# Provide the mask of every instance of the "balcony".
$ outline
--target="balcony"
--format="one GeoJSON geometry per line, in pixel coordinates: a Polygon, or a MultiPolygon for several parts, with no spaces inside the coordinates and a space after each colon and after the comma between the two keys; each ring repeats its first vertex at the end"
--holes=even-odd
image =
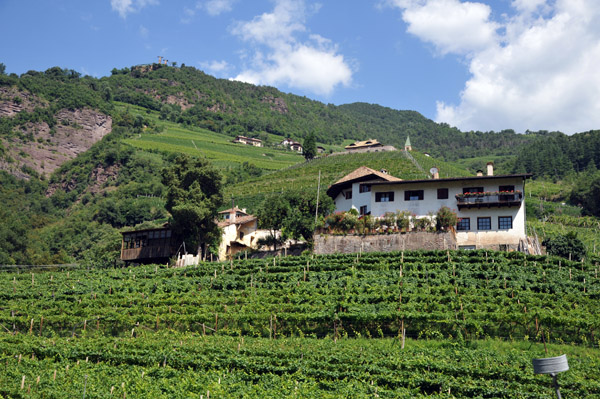
{"type": "Polygon", "coordinates": [[[456,197],[458,209],[482,208],[501,207],[507,207],[520,206],[522,198],[522,192],[518,191],[512,191],[510,192],[487,192],[473,193],[457,194],[456,197]]]}

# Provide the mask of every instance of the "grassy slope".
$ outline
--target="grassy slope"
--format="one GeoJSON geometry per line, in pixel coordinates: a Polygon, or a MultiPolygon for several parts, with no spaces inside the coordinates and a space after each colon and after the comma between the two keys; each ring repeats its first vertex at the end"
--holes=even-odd
{"type": "Polygon", "coordinates": [[[581,208],[568,204],[568,198],[573,185],[567,181],[554,182],[543,180],[534,180],[528,182],[526,186],[526,201],[528,209],[527,220],[528,235],[538,234],[540,241],[560,234],[563,235],[573,231],[585,245],[589,256],[597,257],[600,253],[600,222],[598,218],[581,216],[581,208]]]}
{"type": "MultiPolygon", "coordinates": [[[[226,188],[226,197],[233,196],[240,205],[252,208],[258,204],[266,194],[285,191],[293,189],[317,191],[319,171],[321,173],[321,187],[323,191],[330,185],[352,171],[361,166],[367,166],[376,170],[386,169],[391,175],[405,179],[423,179],[428,177],[428,173],[423,173],[400,151],[389,152],[349,154],[319,157],[309,162],[300,163],[285,169],[279,170],[257,178],[226,188]]],[[[416,152],[411,152],[414,158],[426,172],[433,166],[437,166],[441,171],[441,177],[452,176],[465,176],[470,175],[467,171],[456,167],[451,164],[428,157],[416,152]]]]}
{"type": "MultiPolygon", "coordinates": [[[[251,163],[262,169],[273,170],[285,168],[303,160],[302,156],[296,153],[276,148],[265,147],[261,148],[245,145],[232,143],[232,137],[199,128],[188,128],[179,124],[158,119],[158,112],[148,112],[142,107],[120,104],[121,109],[128,109],[133,116],[141,115],[152,120],[160,126],[164,126],[164,132],[157,134],[142,134],[137,137],[125,140],[125,142],[137,148],[149,151],[157,151],[169,153],[184,153],[195,156],[204,156],[220,167],[233,166],[247,162],[251,163]]],[[[279,136],[273,136],[273,142],[279,136]]]]}

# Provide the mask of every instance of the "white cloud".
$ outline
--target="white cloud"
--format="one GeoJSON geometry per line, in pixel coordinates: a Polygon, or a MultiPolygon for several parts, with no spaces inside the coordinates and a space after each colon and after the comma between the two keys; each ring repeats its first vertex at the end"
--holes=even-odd
{"type": "MultiPolygon", "coordinates": [[[[405,14],[413,15],[436,1],[396,4],[403,7],[403,17],[408,25],[407,30],[425,41],[432,42],[441,52],[451,52],[464,56],[469,65],[470,77],[460,95],[460,103],[456,105],[438,102],[436,120],[456,126],[464,130],[497,130],[512,128],[518,131],[547,129],[572,133],[600,127],[600,75],[597,67],[600,63],[600,4],[593,0],[557,0],[553,3],[540,0],[513,0],[512,5],[516,14],[502,22],[489,21],[489,14],[480,20],[480,32],[497,32],[478,43],[458,40],[463,44],[452,46],[446,38],[439,36],[439,28],[434,26],[428,27],[421,23],[426,17],[416,19],[406,18],[405,14]],[[501,27],[502,34],[497,33],[501,27]]],[[[463,7],[475,3],[461,3],[445,0],[446,4],[455,3],[456,10],[447,10],[447,18],[458,18],[463,7]]],[[[434,21],[438,14],[434,12],[434,21]]]]}
{"type": "Polygon", "coordinates": [[[138,12],[142,9],[149,5],[157,5],[159,0],[110,0],[112,10],[118,12],[121,17],[124,18],[130,13],[134,12],[138,12]]]}
{"type": "Polygon", "coordinates": [[[209,0],[201,4],[203,9],[205,9],[208,14],[212,16],[216,16],[221,14],[232,10],[232,7],[235,0],[209,0]]]}
{"type": "Polygon", "coordinates": [[[199,63],[201,67],[205,70],[215,74],[220,73],[221,73],[230,69],[231,67],[227,62],[223,60],[219,61],[213,60],[214,61],[206,62],[201,62],[199,63]]]}
{"type": "Polygon", "coordinates": [[[455,0],[432,0],[425,3],[411,6],[403,11],[403,19],[408,25],[408,32],[413,34],[425,41],[432,43],[443,54],[452,52],[457,53],[469,53],[487,47],[496,40],[496,30],[498,26],[489,20],[491,10],[489,6],[480,3],[462,2],[455,0]]]}
{"type": "MultiPolygon", "coordinates": [[[[269,13],[264,13],[247,22],[239,22],[233,26],[232,33],[255,45],[253,56],[248,58],[249,66],[233,79],[255,84],[278,85],[283,84],[295,88],[304,89],[320,95],[328,95],[340,84],[346,86],[350,85],[352,78],[352,71],[343,55],[339,54],[337,48],[331,41],[316,34],[308,34],[307,39],[302,40],[298,37],[307,33],[306,20],[307,9],[303,0],[277,0],[274,10],[269,13]]],[[[319,7],[313,7],[308,12],[317,12],[319,7]]]]}

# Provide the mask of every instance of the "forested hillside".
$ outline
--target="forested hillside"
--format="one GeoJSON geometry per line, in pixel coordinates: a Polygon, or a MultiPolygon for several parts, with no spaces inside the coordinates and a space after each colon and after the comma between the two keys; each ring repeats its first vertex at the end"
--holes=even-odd
{"type": "MultiPolygon", "coordinates": [[[[0,74],[0,156],[1,188],[0,263],[46,264],[79,261],[94,263],[113,262],[118,255],[120,230],[165,223],[169,216],[165,209],[165,188],[160,175],[180,153],[209,159],[223,175],[226,198],[234,198],[252,211],[267,194],[292,189],[316,191],[318,172],[322,172],[321,189],[362,164],[376,168],[385,168],[402,178],[423,177],[421,172],[399,153],[323,158],[305,163],[302,156],[277,146],[285,136],[301,140],[312,132],[327,151],[339,151],[344,143],[356,139],[374,138],[401,148],[409,134],[418,161],[425,170],[437,165],[444,176],[471,174],[493,158],[498,172],[533,172],[535,177],[562,179],[563,194],[531,200],[528,213],[545,223],[552,209],[563,209],[559,203],[566,202],[582,207],[568,207],[571,218],[582,214],[600,215],[600,176],[595,168],[600,164],[599,131],[593,131],[568,137],[560,133],[537,132],[521,135],[509,130],[498,133],[463,132],[444,124],[437,124],[414,111],[398,111],[376,105],[360,103],[336,106],[281,92],[276,89],[215,78],[191,67],[170,67],[157,64],[112,70],[112,75],[101,79],[81,75],[73,70],[54,67],[43,72],[29,71],[20,76],[0,74]],[[266,147],[258,148],[231,143],[231,138],[239,134],[261,138],[266,147]],[[460,160],[452,165],[441,160],[460,160]],[[556,201],[556,205],[549,206],[545,201],[556,201]]],[[[585,238],[586,245],[593,246],[596,240],[585,238]]]]}

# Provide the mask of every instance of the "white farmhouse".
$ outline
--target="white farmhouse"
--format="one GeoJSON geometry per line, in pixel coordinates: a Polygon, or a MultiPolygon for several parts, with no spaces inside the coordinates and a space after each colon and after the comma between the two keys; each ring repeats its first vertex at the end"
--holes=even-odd
{"type": "Polygon", "coordinates": [[[488,175],[479,174],[471,177],[441,178],[436,172],[432,179],[414,180],[404,180],[364,167],[359,168],[332,185],[327,192],[334,200],[337,211],[347,211],[354,207],[361,214],[369,214],[375,217],[383,217],[386,212],[409,211],[418,218],[434,214],[444,205],[456,212],[459,220],[455,228],[458,248],[471,249],[487,248],[504,250],[515,249],[526,239],[524,193],[525,181],[531,174],[499,175],[493,175],[493,163],[488,163],[488,175]]]}
{"type": "Polygon", "coordinates": [[[222,230],[222,237],[219,249],[219,260],[222,261],[240,251],[258,249],[258,239],[266,237],[271,233],[267,230],[258,229],[256,216],[246,214],[245,209],[233,208],[219,212],[219,218],[218,225],[222,230]]]}

